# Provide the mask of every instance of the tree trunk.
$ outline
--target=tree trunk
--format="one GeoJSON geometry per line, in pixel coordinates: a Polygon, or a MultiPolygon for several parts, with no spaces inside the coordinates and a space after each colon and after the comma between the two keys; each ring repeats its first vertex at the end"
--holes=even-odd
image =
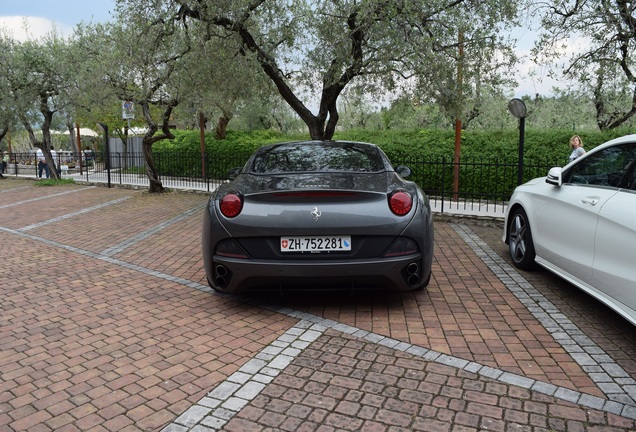
{"type": "Polygon", "coordinates": [[[42,148],[47,164],[50,178],[57,180],[59,179],[56,168],[57,160],[54,162],[51,154],[51,137],[50,130],[54,113],[48,106],[49,97],[47,93],[40,93],[40,111],[44,120],[41,127],[42,133],[42,148]]]}
{"type": "Polygon", "coordinates": [[[166,191],[162,184],[159,178],[158,172],[154,163],[152,156],[152,146],[153,142],[152,140],[148,140],[144,136],[142,147],[144,158],[144,162],[146,170],[146,173],[149,179],[149,193],[161,193],[166,191]]]}
{"type": "Polygon", "coordinates": [[[40,109],[44,119],[41,127],[42,133],[42,141],[39,141],[36,137],[30,124],[26,116],[21,115],[21,120],[29,136],[29,140],[33,147],[41,149],[44,157],[46,161],[50,177],[54,179],[59,179],[51,153],[51,146],[50,127],[54,112],[47,109],[40,109]]]}
{"type": "Polygon", "coordinates": [[[142,143],[142,150],[146,172],[150,184],[149,189],[149,193],[163,193],[165,189],[160,181],[158,171],[155,165],[152,155],[152,145],[156,142],[165,139],[174,139],[174,136],[170,130],[169,123],[173,108],[178,105],[178,100],[174,99],[166,102],[165,109],[162,116],[162,121],[161,134],[155,135],[158,129],[157,125],[154,121],[150,112],[150,103],[146,100],[139,101],[148,129],[143,138],[142,143]]]}
{"type": "Polygon", "coordinates": [[[227,126],[229,122],[231,119],[224,115],[222,115],[218,120],[215,133],[216,133],[217,138],[220,140],[225,139],[227,135],[227,126]]]}
{"type": "Polygon", "coordinates": [[[329,138],[325,138],[325,134],[324,121],[322,121],[317,117],[312,115],[311,117],[307,117],[303,119],[308,128],[311,139],[316,140],[320,140],[327,139],[329,138]]]}

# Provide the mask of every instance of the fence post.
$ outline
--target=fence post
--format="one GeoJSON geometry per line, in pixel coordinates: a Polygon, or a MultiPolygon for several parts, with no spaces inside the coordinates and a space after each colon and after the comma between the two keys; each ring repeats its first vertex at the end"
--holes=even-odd
{"type": "Polygon", "coordinates": [[[441,213],[444,213],[445,190],[445,170],[446,162],[445,158],[442,157],[442,177],[441,198],[441,210],[440,208],[441,213]]]}
{"type": "Polygon", "coordinates": [[[121,185],[123,181],[123,162],[122,155],[119,151],[115,154],[117,155],[118,163],[117,168],[118,166],[119,176],[119,184],[121,185]]]}
{"type": "Polygon", "coordinates": [[[207,193],[208,192],[210,192],[210,184],[207,166],[208,160],[209,160],[207,154],[207,149],[205,149],[204,152],[204,159],[206,166],[206,168],[204,176],[204,181],[206,184],[207,193]]]}

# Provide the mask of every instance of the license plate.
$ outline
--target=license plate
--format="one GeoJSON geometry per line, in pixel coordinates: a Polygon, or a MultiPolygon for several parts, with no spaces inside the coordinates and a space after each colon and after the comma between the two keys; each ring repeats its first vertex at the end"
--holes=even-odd
{"type": "Polygon", "coordinates": [[[281,237],[281,242],[280,244],[281,252],[316,252],[345,251],[351,251],[351,236],[294,236],[292,237],[281,237]]]}

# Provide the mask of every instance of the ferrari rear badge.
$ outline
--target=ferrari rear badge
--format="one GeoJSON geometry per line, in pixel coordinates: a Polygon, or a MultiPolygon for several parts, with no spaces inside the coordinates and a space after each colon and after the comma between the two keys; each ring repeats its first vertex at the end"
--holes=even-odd
{"type": "Polygon", "coordinates": [[[314,219],[314,221],[318,221],[319,217],[320,219],[321,213],[319,209],[316,206],[311,213],[314,219]]]}

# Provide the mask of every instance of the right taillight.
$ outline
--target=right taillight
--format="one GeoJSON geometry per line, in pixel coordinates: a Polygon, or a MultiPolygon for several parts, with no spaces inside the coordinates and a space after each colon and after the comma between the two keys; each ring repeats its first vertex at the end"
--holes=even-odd
{"type": "Polygon", "coordinates": [[[393,193],[389,196],[389,207],[393,213],[399,216],[403,216],[409,213],[412,207],[413,202],[411,195],[406,192],[402,191],[398,191],[393,193]]]}
{"type": "Polygon", "coordinates": [[[228,194],[221,198],[219,205],[221,213],[226,217],[231,218],[235,217],[240,214],[243,205],[243,201],[241,196],[237,194],[232,193],[228,194]]]}

